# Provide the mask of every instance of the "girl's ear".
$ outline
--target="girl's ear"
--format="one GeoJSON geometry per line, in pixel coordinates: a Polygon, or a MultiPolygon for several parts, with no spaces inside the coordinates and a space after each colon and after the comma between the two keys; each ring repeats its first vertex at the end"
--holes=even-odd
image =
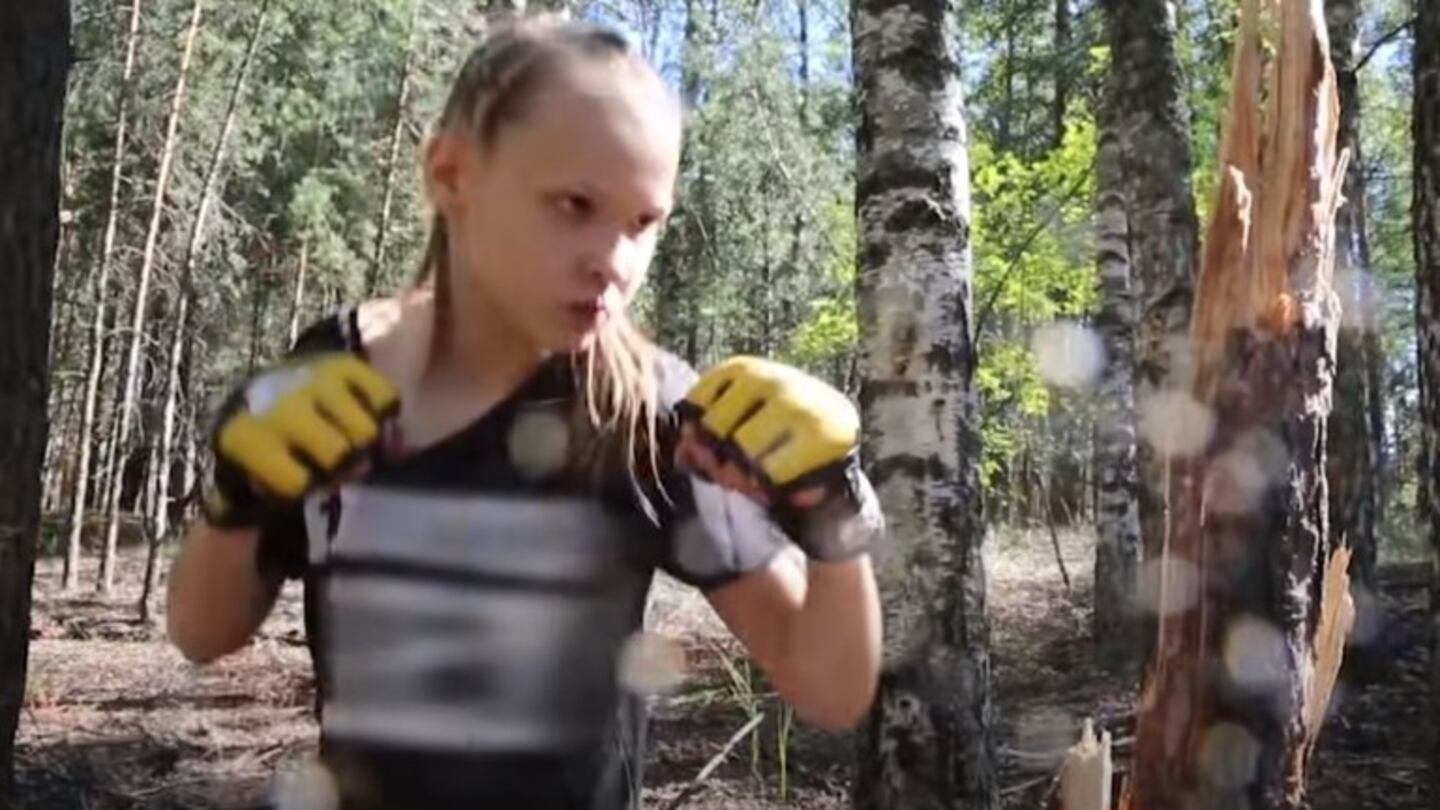
{"type": "Polygon", "coordinates": [[[430,137],[425,146],[424,159],[424,174],[426,189],[431,202],[438,213],[446,217],[452,216],[460,204],[459,193],[461,182],[462,163],[465,157],[463,140],[450,130],[442,130],[430,137]]]}

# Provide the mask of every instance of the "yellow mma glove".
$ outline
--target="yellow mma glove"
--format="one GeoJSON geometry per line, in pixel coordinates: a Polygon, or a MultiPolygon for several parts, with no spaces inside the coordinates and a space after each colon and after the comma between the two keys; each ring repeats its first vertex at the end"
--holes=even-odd
{"type": "Polygon", "coordinates": [[[856,539],[859,533],[842,530],[844,524],[859,512],[865,500],[874,498],[860,472],[859,451],[860,420],[856,408],[844,394],[823,381],[788,365],[755,357],[739,356],[725,361],[704,372],[677,407],[679,418],[693,425],[700,437],[720,457],[752,475],[768,493],[776,523],[812,558],[827,560],[847,559],[866,550],[856,539]],[[816,506],[805,508],[794,505],[795,493],[818,488],[826,493],[816,506]]]}
{"type": "Polygon", "coordinates": [[[318,487],[332,482],[379,442],[383,425],[398,409],[398,395],[392,384],[357,356],[347,353],[331,353],[305,357],[254,377],[231,396],[222,410],[212,438],[214,480],[205,502],[206,520],[219,527],[257,526],[275,505],[297,501],[318,487]]]}

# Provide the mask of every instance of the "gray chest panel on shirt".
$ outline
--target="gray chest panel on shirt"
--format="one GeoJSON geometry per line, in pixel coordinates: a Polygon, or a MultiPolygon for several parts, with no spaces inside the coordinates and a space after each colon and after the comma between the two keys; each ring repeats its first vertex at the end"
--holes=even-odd
{"type": "Polygon", "coordinates": [[[307,506],[310,563],[326,573],[319,606],[329,681],[321,717],[324,733],[332,739],[463,752],[557,750],[596,742],[614,716],[616,654],[634,622],[650,574],[627,553],[637,528],[591,499],[518,495],[435,494],[370,486],[346,486],[339,491],[339,520],[332,537],[329,517],[318,502],[307,506]]]}

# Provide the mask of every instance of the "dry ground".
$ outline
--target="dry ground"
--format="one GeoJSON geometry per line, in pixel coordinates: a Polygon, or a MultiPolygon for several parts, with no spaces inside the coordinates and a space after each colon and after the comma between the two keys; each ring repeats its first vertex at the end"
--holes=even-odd
{"type": "MultiPolygon", "coordinates": [[[[61,594],[56,561],[44,560],[38,568],[28,696],[20,731],[19,774],[22,808],[257,808],[266,806],[274,774],[314,749],[309,662],[302,640],[298,591],[289,589],[254,645],[206,668],[188,665],[164,643],[158,630],[135,621],[135,588],[125,588],[112,600],[61,594]]],[[[1048,802],[1055,760],[1087,716],[1113,731],[1125,755],[1133,735],[1129,679],[1108,674],[1095,664],[1088,627],[1090,539],[1079,532],[1061,536],[1063,555],[1074,582],[1065,590],[1047,534],[1036,532],[997,532],[991,545],[993,669],[1002,790],[1007,808],[1042,808],[1048,802]]],[[[697,810],[844,807],[847,763],[854,747],[848,736],[795,728],[787,746],[786,800],[782,802],[776,703],[767,694],[748,700],[725,666],[741,660],[713,614],[693,593],[668,581],[659,584],[651,608],[651,628],[683,642],[694,670],[684,689],[656,706],[646,790],[647,807],[668,808],[756,709],[768,717],[681,806],[697,810]]],[[[1431,806],[1422,798],[1426,738],[1436,720],[1425,713],[1425,590],[1401,572],[1383,592],[1385,653],[1369,674],[1373,684],[1345,686],[1315,763],[1314,810],[1417,810],[1431,806]]],[[[121,582],[138,582],[141,563],[128,555],[121,568],[121,582]]]]}

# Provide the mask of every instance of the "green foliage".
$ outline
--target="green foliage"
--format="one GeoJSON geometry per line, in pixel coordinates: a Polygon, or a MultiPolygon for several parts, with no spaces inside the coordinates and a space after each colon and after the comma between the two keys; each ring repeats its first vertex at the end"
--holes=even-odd
{"type": "Polygon", "coordinates": [[[1177,50],[1188,91],[1186,100],[1191,113],[1192,154],[1194,161],[1191,183],[1202,223],[1209,214],[1219,177],[1218,160],[1220,137],[1228,100],[1233,45],[1238,23],[1239,0],[1208,0],[1182,4],[1177,16],[1177,50]]]}
{"type": "Polygon", "coordinates": [[[1026,433],[1039,427],[1050,407],[1050,393],[1037,372],[1029,337],[1034,328],[1060,318],[1079,319],[1094,308],[1095,298],[1093,248],[1087,225],[1094,192],[1093,172],[1095,124],[1087,109],[1077,104],[1070,111],[1065,136],[1059,146],[1028,162],[1014,153],[1000,152],[982,138],[972,144],[972,234],[976,280],[976,308],[981,350],[977,381],[984,405],[981,427],[985,453],[982,471],[987,485],[996,485],[1007,464],[1030,439],[1026,433]]]}

